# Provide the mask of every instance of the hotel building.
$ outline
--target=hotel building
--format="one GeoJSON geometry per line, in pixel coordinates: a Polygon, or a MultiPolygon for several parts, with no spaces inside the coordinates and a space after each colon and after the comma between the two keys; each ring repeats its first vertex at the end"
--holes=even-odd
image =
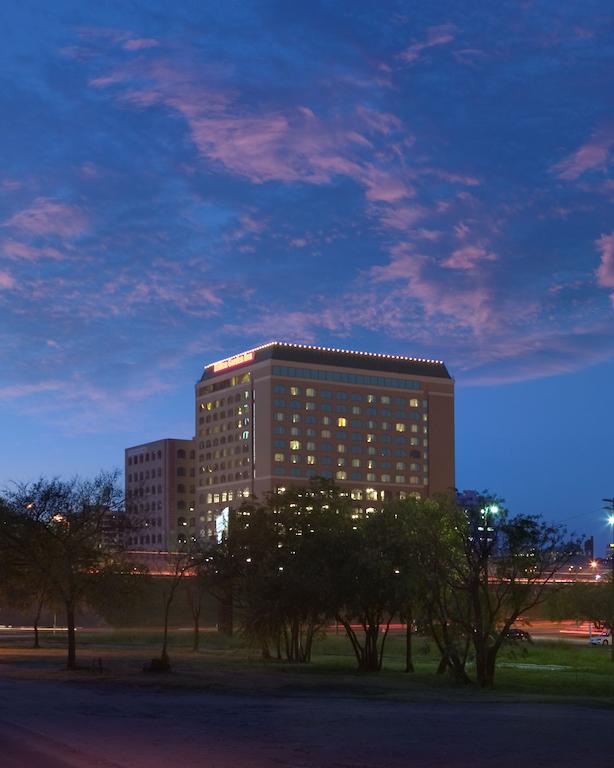
{"type": "Polygon", "coordinates": [[[195,470],[196,453],[194,440],[174,439],[163,439],[125,449],[125,489],[126,509],[133,523],[132,530],[127,534],[126,543],[132,550],[151,551],[175,551],[178,545],[185,544],[196,529],[195,502],[195,470]]]}
{"type": "Polygon", "coordinates": [[[454,489],[454,383],[442,361],[273,342],[207,365],[196,387],[196,515],[188,533],[196,538],[211,536],[224,510],[236,508],[245,497],[264,498],[267,493],[294,484],[306,484],[313,475],[328,478],[349,491],[357,513],[375,508],[383,501],[418,493],[423,496],[454,489]]]}

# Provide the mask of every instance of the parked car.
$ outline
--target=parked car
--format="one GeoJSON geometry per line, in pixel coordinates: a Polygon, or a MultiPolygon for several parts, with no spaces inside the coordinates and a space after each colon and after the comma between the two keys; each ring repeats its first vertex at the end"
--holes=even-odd
{"type": "Polygon", "coordinates": [[[505,638],[509,640],[519,641],[523,641],[532,642],[532,639],[528,631],[523,630],[518,628],[511,628],[505,633],[505,638]]]}
{"type": "Polygon", "coordinates": [[[612,636],[611,631],[607,630],[602,630],[593,633],[589,639],[590,645],[601,645],[606,646],[611,644],[612,640],[612,636]]]}

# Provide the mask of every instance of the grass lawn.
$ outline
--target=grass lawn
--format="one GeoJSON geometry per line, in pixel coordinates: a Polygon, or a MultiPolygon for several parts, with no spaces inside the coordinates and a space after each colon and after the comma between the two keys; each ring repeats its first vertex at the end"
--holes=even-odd
{"type": "Polygon", "coordinates": [[[63,633],[43,634],[41,650],[32,650],[30,637],[4,637],[0,641],[0,676],[36,679],[97,680],[105,684],[115,683],[254,694],[355,696],[412,699],[450,699],[502,701],[557,701],[614,707],[614,669],[608,648],[562,642],[511,643],[500,652],[495,691],[482,691],[473,686],[457,686],[447,676],[435,675],[438,658],[434,644],[424,638],[413,638],[415,674],[403,673],[405,648],[403,633],[392,633],[387,642],[383,671],[377,674],[358,674],[349,643],[342,632],[330,631],[315,644],[312,664],[294,665],[276,661],[264,661],[237,636],[229,638],[207,630],[201,634],[201,651],[191,653],[191,632],[171,631],[169,649],[173,670],[165,675],[142,672],[143,665],[161,652],[161,633],[147,629],[94,632],[81,631],[78,635],[78,659],[83,669],[70,673],[63,669],[65,653],[63,633]],[[102,662],[103,673],[96,671],[99,658],[102,662]]]}

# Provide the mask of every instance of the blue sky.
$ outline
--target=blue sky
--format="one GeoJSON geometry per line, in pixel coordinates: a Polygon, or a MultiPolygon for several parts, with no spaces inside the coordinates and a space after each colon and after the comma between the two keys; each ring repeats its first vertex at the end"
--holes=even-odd
{"type": "Polygon", "coordinates": [[[457,485],[493,489],[515,510],[541,513],[604,539],[600,498],[614,495],[612,388],[614,369],[614,118],[611,95],[614,66],[614,16],[608,3],[502,2],[498,3],[310,2],[48,2],[27,0],[0,7],[3,44],[0,54],[0,354],[0,484],[40,474],[84,472],[121,464],[124,446],[163,436],[191,436],[193,386],[206,362],[271,339],[443,358],[457,380],[457,485]]]}

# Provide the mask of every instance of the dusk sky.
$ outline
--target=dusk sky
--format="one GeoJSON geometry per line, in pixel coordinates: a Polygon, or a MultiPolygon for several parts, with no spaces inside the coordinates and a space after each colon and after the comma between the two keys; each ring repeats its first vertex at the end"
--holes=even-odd
{"type": "Polygon", "coordinates": [[[101,468],[122,467],[124,447],[162,437],[193,436],[193,388],[204,364],[271,339],[443,359],[457,382],[457,486],[495,491],[517,512],[537,512],[606,543],[602,496],[614,496],[614,15],[611,2],[291,2],[123,1],[9,0],[0,6],[0,485],[45,475],[91,474],[101,468]]]}

